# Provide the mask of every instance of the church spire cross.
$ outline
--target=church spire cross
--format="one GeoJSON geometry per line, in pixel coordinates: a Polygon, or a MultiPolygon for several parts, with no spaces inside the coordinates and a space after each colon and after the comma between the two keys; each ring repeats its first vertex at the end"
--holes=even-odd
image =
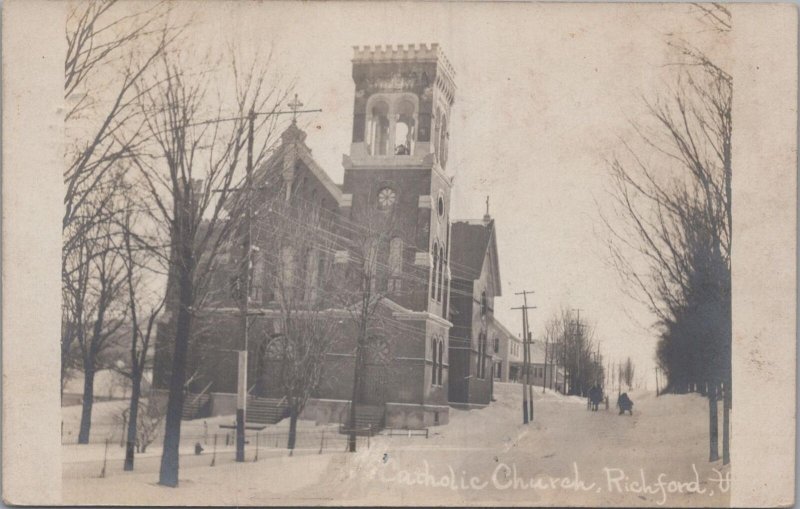
{"type": "Polygon", "coordinates": [[[294,99],[292,102],[288,103],[288,107],[292,110],[292,123],[296,123],[297,115],[298,111],[303,105],[303,103],[299,101],[297,92],[294,95],[294,99]]]}
{"type": "Polygon", "coordinates": [[[489,197],[487,194],[486,199],[486,215],[489,216],[489,197]]]}

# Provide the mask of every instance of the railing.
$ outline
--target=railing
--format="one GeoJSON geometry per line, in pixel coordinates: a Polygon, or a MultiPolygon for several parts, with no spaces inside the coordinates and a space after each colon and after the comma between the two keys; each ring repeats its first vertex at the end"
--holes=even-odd
{"type": "Polygon", "coordinates": [[[199,393],[194,398],[191,403],[192,405],[196,403],[198,399],[199,399],[204,395],[205,395],[207,390],[210,388],[213,383],[213,381],[208,383],[206,387],[199,393]]]}
{"type": "Polygon", "coordinates": [[[373,436],[377,434],[380,429],[371,425],[364,426],[357,426],[352,428],[340,423],[338,430],[340,434],[348,435],[354,431],[357,436],[365,436],[369,437],[373,436]]]}
{"type": "Polygon", "coordinates": [[[390,437],[395,436],[408,436],[406,437],[424,436],[426,439],[429,438],[429,429],[425,428],[418,429],[400,428],[385,428],[382,434],[390,437]]]}
{"type": "MultiPolygon", "coordinates": [[[[320,430],[298,430],[295,435],[295,446],[292,451],[287,448],[289,436],[288,430],[267,430],[245,433],[245,462],[255,462],[273,457],[330,453],[346,453],[349,445],[349,436],[336,433],[336,428],[327,428],[320,430]]],[[[64,474],[66,478],[91,478],[118,475],[123,473],[124,457],[124,441],[120,441],[118,437],[97,435],[89,442],[93,444],[104,444],[101,447],[69,444],[64,444],[65,447],[76,448],[87,447],[89,454],[81,453],[76,461],[69,461],[69,453],[65,451],[64,474]]],[[[182,434],[179,447],[181,466],[213,466],[235,462],[235,431],[225,433],[203,434],[182,434]]],[[[151,444],[144,452],[135,454],[135,472],[157,472],[160,464],[161,448],[161,436],[157,443],[151,444]]],[[[356,436],[357,448],[370,447],[369,436],[356,436]]]]}

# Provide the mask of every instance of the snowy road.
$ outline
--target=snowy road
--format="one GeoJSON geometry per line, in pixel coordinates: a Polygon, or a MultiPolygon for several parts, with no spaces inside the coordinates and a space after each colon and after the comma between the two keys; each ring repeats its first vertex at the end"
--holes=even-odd
{"type": "Polygon", "coordinates": [[[368,505],[373,503],[398,504],[517,505],[728,506],[726,476],[729,468],[707,463],[707,401],[695,395],[655,397],[649,394],[636,395],[634,416],[619,416],[613,409],[588,412],[583,400],[536,392],[534,423],[524,426],[519,422],[520,390],[518,385],[496,384],[497,401],[488,408],[470,411],[452,410],[450,424],[433,429],[430,437],[383,436],[373,439],[370,447],[355,454],[302,454],[292,458],[269,455],[257,463],[219,465],[213,468],[185,466],[181,472],[182,486],[176,490],[156,486],[153,473],[135,473],[103,479],[64,480],[65,502],[78,500],[120,504],[124,500],[158,504],[184,503],[289,504],[330,503],[368,505]]]}

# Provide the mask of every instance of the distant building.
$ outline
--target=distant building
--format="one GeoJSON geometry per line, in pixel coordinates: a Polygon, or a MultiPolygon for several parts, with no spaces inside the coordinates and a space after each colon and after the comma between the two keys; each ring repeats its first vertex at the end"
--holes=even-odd
{"type": "MultiPolygon", "coordinates": [[[[557,366],[557,363],[553,356],[553,345],[540,340],[532,340],[530,347],[530,381],[531,385],[541,387],[544,385],[548,388],[552,388],[558,391],[562,391],[564,380],[563,369],[557,366]]],[[[523,362],[523,355],[520,353],[520,359],[510,362],[511,378],[512,381],[522,381],[524,375],[523,362]]],[[[521,350],[522,346],[522,339],[516,338],[521,350]]]]}
{"type": "Polygon", "coordinates": [[[502,324],[496,319],[491,322],[490,326],[494,352],[494,363],[493,376],[496,381],[505,382],[514,381],[518,378],[519,372],[519,367],[523,361],[522,352],[522,341],[502,324]]]}

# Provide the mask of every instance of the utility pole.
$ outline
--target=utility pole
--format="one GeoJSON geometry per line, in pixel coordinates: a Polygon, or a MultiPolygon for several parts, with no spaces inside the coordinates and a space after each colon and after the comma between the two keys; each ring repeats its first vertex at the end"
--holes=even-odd
{"type": "Polygon", "coordinates": [[[252,241],[251,234],[252,211],[251,202],[253,163],[253,153],[255,112],[251,109],[248,118],[248,131],[246,173],[244,186],[245,194],[245,220],[240,271],[241,313],[241,349],[238,353],[236,444],[236,462],[245,462],[245,428],[247,393],[248,344],[249,340],[249,308],[250,278],[252,241]]]}
{"type": "Polygon", "coordinates": [[[524,296],[523,306],[511,309],[522,309],[523,325],[523,364],[524,368],[523,375],[523,423],[526,424],[533,419],[533,393],[530,384],[530,370],[531,358],[530,353],[531,335],[530,335],[527,309],[536,308],[527,306],[527,294],[535,292],[524,290],[515,294],[524,296]]]}
{"type": "MultiPolygon", "coordinates": [[[[258,116],[268,116],[292,113],[292,124],[295,125],[298,113],[322,112],[322,109],[306,110],[299,109],[303,104],[299,102],[297,94],[294,94],[294,101],[288,104],[290,111],[280,111],[256,112],[251,109],[246,118],[248,122],[246,171],[244,185],[238,188],[231,188],[215,190],[215,192],[243,191],[245,203],[245,211],[244,224],[242,228],[242,258],[241,262],[238,289],[240,293],[241,330],[240,345],[237,360],[237,398],[236,421],[236,462],[245,462],[245,432],[247,397],[247,384],[249,333],[249,309],[250,277],[252,265],[252,197],[253,151],[254,141],[255,121],[258,116]]],[[[241,117],[224,119],[220,121],[242,120],[241,117]]]]}
{"type": "Polygon", "coordinates": [[[547,368],[548,356],[549,338],[548,334],[545,341],[545,352],[543,372],[542,389],[542,393],[546,393],[547,377],[547,368]]]}
{"type": "Polygon", "coordinates": [[[523,408],[523,424],[528,424],[529,420],[528,411],[528,403],[526,385],[526,375],[528,367],[527,347],[525,337],[526,323],[525,306],[522,307],[512,308],[512,310],[519,309],[523,310],[522,319],[522,328],[523,330],[522,335],[523,357],[523,369],[520,377],[522,389],[523,401],[522,400],[523,408]]]}
{"type": "Polygon", "coordinates": [[[580,396],[583,396],[583,386],[581,378],[581,359],[583,351],[583,344],[581,330],[580,313],[581,309],[571,309],[577,312],[576,329],[576,372],[575,381],[577,381],[577,389],[580,396]]]}
{"type": "Polygon", "coordinates": [[[600,350],[600,342],[602,341],[598,340],[594,363],[593,368],[594,373],[595,371],[595,383],[599,385],[603,382],[600,378],[600,369],[602,368],[600,350]]]}
{"type": "Polygon", "coordinates": [[[562,355],[562,363],[564,371],[563,390],[563,394],[568,394],[567,385],[568,379],[567,360],[568,352],[568,338],[570,333],[568,324],[566,324],[563,331],[563,340],[564,345],[562,355]]]}

